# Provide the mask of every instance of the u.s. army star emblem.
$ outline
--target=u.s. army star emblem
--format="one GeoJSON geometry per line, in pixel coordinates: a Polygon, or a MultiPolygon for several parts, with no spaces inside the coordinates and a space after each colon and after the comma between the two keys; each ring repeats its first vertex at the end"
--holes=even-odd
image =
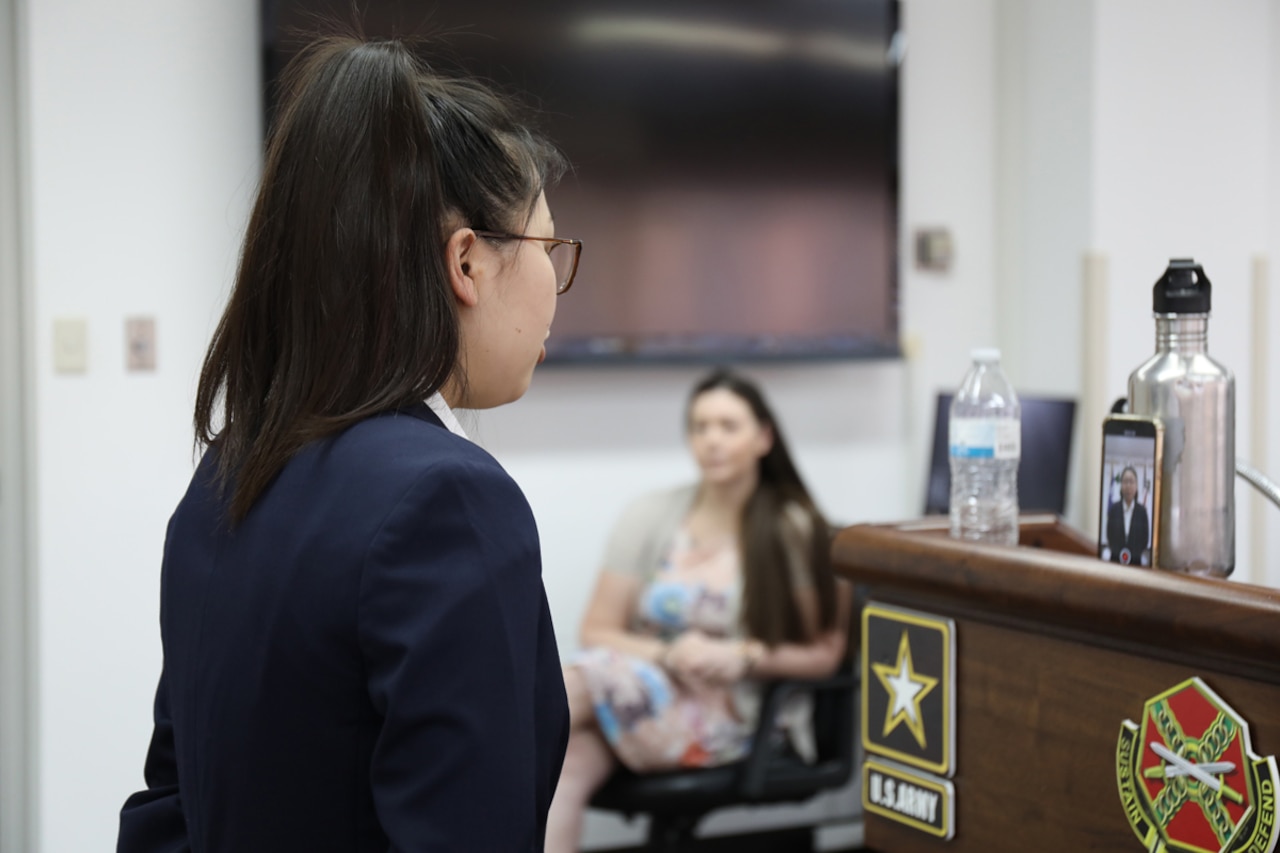
{"type": "Polygon", "coordinates": [[[882,736],[887,738],[897,725],[904,723],[922,749],[927,746],[920,703],[937,684],[937,678],[915,672],[912,660],[908,633],[904,630],[901,635],[896,663],[892,666],[878,663],[872,664],[874,672],[891,697],[887,704],[882,736]]]}
{"type": "Polygon", "coordinates": [[[862,612],[862,670],[865,674],[862,692],[862,742],[866,751],[906,766],[947,777],[955,773],[955,623],[950,618],[869,601],[862,612]]]}

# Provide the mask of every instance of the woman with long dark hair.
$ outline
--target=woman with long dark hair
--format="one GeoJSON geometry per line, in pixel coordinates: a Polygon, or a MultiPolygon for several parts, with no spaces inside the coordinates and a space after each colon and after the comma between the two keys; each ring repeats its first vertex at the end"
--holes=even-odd
{"type": "Polygon", "coordinates": [[[522,492],[494,459],[466,438],[452,409],[493,407],[521,397],[542,357],[558,295],[571,285],[580,246],[556,237],[544,192],[563,168],[559,155],[525,126],[509,105],[476,83],[432,75],[398,42],[330,38],[310,46],[291,64],[232,293],[206,355],[195,406],[195,436],[206,452],[168,528],[160,586],[163,655],[144,790],[130,798],[122,810],[118,850],[246,853],[290,851],[539,850],[567,735],[567,704],[543,586],[536,526],[522,492]]]}
{"type": "MultiPolygon", "coordinates": [[[[845,652],[849,602],[831,573],[828,526],[799,476],[774,415],[756,385],[731,371],[716,371],[695,385],[687,409],[687,441],[702,474],[698,483],[645,496],[630,506],[612,533],[581,631],[582,651],[564,669],[572,722],[567,755],[549,820],[547,846],[556,853],[577,849],[585,804],[619,762],[636,772],[712,766],[743,758],[758,719],[762,681],[779,678],[821,678],[836,670],[845,652]]],[[[781,722],[792,745],[803,758],[814,754],[808,698],[802,696],[784,710],[781,722]]]]}

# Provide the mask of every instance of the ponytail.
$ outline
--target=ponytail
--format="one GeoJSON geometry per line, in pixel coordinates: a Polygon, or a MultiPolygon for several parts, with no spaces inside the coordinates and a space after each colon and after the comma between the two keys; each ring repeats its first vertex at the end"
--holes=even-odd
{"type": "Polygon", "coordinates": [[[231,493],[230,520],[240,521],[290,457],[307,443],[336,433],[365,418],[423,402],[459,371],[459,322],[444,260],[447,236],[455,227],[518,231],[533,211],[540,194],[563,170],[561,155],[522,124],[509,104],[475,82],[434,77],[399,42],[333,37],[316,42],[296,56],[283,75],[282,106],[269,141],[261,183],[247,230],[234,287],[204,360],[193,418],[197,444],[216,449],[219,487],[231,493]]]}

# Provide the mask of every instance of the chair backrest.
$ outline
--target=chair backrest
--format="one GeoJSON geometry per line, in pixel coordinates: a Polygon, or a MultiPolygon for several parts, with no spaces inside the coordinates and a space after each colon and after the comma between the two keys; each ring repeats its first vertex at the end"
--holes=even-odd
{"type": "MultiPolygon", "coordinates": [[[[851,745],[855,728],[855,716],[856,710],[852,692],[817,691],[814,698],[813,717],[813,728],[817,753],[819,760],[838,760],[852,753],[851,745]]],[[[856,665],[856,650],[852,647],[836,673],[853,677],[856,665]]]]}
{"type": "MultiPolygon", "coordinates": [[[[1060,515],[1065,512],[1067,486],[1076,402],[1072,399],[1018,395],[1021,405],[1022,452],[1018,475],[1019,508],[1023,511],[1049,511],[1060,515]]],[[[940,393],[937,398],[933,441],[925,501],[925,514],[946,514],[949,510],[951,480],[948,446],[949,413],[952,397],[951,393],[940,393]]]]}

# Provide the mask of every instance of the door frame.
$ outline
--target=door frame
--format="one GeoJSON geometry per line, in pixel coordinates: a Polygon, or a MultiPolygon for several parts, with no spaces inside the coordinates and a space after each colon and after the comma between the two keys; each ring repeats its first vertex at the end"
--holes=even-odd
{"type": "Polygon", "coordinates": [[[36,587],[33,524],[32,425],[34,420],[30,350],[32,297],[23,272],[29,268],[30,247],[26,225],[29,209],[24,163],[28,162],[24,132],[26,45],[23,35],[27,0],[0,0],[0,853],[35,853],[40,849],[37,837],[36,690],[36,587]]]}

